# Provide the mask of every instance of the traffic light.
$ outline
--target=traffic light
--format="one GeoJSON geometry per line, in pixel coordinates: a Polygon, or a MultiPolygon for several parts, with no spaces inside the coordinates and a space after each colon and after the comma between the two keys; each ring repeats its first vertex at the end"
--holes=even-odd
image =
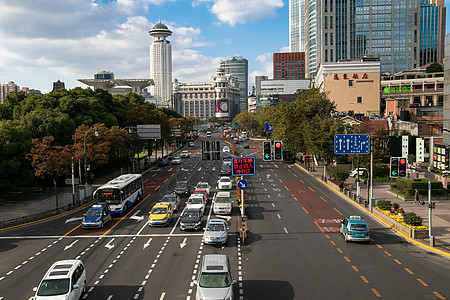
{"type": "Polygon", "coordinates": [[[283,159],[282,154],[282,142],[280,141],[275,141],[274,144],[274,160],[281,160],[283,159]]]}
{"type": "Polygon", "coordinates": [[[264,141],[263,144],[263,160],[266,161],[271,161],[272,159],[272,151],[271,142],[269,141],[264,141]]]}
{"type": "Polygon", "coordinates": [[[393,178],[398,178],[399,176],[399,158],[397,157],[391,157],[390,160],[390,177],[393,178]]]}
{"type": "Polygon", "coordinates": [[[399,177],[406,177],[407,173],[407,158],[402,157],[400,158],[399,159],[398,176],[399,177]]]}

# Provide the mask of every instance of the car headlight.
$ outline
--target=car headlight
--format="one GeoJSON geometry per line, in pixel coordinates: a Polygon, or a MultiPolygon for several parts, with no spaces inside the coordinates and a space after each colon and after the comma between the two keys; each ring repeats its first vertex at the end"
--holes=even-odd
{"type": "Polygon", "coordinates": [[[202,221],[200,221],[195,224],[196,226],[200,226],[202,223],[202,221]]]}

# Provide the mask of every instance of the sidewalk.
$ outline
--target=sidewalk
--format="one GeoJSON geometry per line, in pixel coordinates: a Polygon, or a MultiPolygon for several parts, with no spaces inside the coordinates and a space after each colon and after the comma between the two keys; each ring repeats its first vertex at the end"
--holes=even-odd
{"type": "MultiPolygon", "coordinates": [[[[64,196],[72,195],[72,187],[68,185],[63,187],[58,187],[58,209],[56,209],[56,199],[55,192],[53,187],[46,187],[45,191],[39,190],[35,187],[23,188],[18,191],[9,193],[5,193],[0,196],[0,229],[35,221],[42,219],[49,218],[56,215],[70,211],[72,209],[79,209],[79,207],[70,207],[64,206],[64,196]]],[[[120,175],[121,169],[93,179],[93,188],[103,185],[112,179],[120,175]]],[[[156,160],[155,153],[151,158],[150,167],[156,160]]],[[[161,158],[161,152],[159,149],[156,157],[161,158]]],[[[144,167],[144,160],[142,159],[139,166],[144,167]]],[[[84,185],[80,185],[76,188],[84,189],[84,185]]],[[[80,206],[90,204],[89,200],[80,206]]],[[[127,169],[123,168],[122,172],[125,173],[127,169]]],[[[169,153],[165,150],[164,154],[165,156],[169,153]]]]}
{"type": "MultiPolygon", "coordinates": [[[[432,234],[435,239],[435,248],[450,254],[450,200],[433,200],[431,201],[436,203],[436,207],[432,211],[432,234]]],[[[423,221],[423,225],[429,227],[429,219],[428,200],[422,197],[421,200],[425,201],[425,205],[415,204],[413,199],[409,200],[403,200],[403,197],[398,197],[395,193],[389,192],[390,184],[374,184],[373,191],[373,197],[375,202],[381,200],[388,200],[392,203],[397,203],[402,207],[403,207],[406,213],[414,212],[418,216],[422,217],[423,221]]],[[[317,179],[322,181],[323,173],[323,166],[315,167],[314,171],[309,171],[309,173],[317,179]]],[[[362,200],[368,200],[368,189],[366,184],[362,184],[360,187],[360,196],[362,200]]],[[[416,239],[416,241],[425,245],[429,245],[429,238],[425,239],[416,239]]],[[[326,181],[328,185],[337,191],[339,191],[338,186],[330,181],[326,181]]],[[[352,194],[356,193],[356,187],[353,187],[352,194]]],[[[349,181],[353,178],[350,178],[346,181],[349,181]]]]}

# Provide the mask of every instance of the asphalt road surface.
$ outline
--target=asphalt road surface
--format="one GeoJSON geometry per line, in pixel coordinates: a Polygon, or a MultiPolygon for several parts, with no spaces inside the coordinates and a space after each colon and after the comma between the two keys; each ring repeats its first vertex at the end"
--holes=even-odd
{"type": "MultiPolygon", "coordinates": [[[[87,268],[87,290],[81,299],[188,299],[195,299],[196,286],[192,281],[196,279],[202,255],[213,253],[225,254],[229,257],[233,278],[238,281],[234,286],[235,299],[391,299],[450,299],[450,260],[428,252],[406,241],[294,165],[280,162],[263,162],[261,156],[261,142],[247,140],[250,149],[243,149],[242,144],[237,145],[241,154],[257,156],[256,175],[245,178],[250,183],[246,190],[248,201],[247,213],[248,235],[244,243],[239,236],[238,224],[241,219],[235,202],[232,217],[228,218],[230,240],[223,246],[203,245],[201,232],[184,232],[179,229],[178,218],[188,198],[182,198],[182,204],[168,227],[149,227],[146,223],[150,209],[161,197],[164,192],[172,191],[177,180],[188,180],[193,187],[200,181],[208,181],[212,187],[212,194],[216,193],[221,160],[205,161],[201,159],[201,140],[219,140],[219,134],[214,132],[211,138],[201,137],[194,147],[187,148],[191,154],[190,158],[182,159],[182,164],[153,169],[143,174],[145,182],[144,198],[127,212],[116,217],[102,229],[85,230],[79,226],[85,210],[40,223],[0,232],[0,299],[29,299],[33,297],[33,289],[53,262],[63,259],[81,259],[87,268]],[[367,243],[346,243],[339,231],[340,220],[350,215],[362,215],[371,228],[371,241],[367,243]]],[[[210,197],[205,219],[213,217],[210,197]]]]}

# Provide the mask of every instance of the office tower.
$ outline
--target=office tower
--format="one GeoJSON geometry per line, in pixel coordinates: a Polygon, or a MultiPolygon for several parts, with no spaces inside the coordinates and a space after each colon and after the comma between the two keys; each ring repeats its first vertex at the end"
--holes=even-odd
{"type": "Polygon", "coordinates": [[[57,82],[53,82],[53,87],[52,91],[54,91],[60,89],[65,89],[65,83],[60,81],[59,78],[57,82]]]}
{"type": "MultiPolygon", "coordinates": [[[[444,66],[444,92],[443,98],[444,96],[443,103],[443,128],[450,130],[450,34],[445,35],[444,66]]],[[[443,141],[445,145],[450,145],[450,132],[443,130],[443,141]]]]}
{"type": "MultiPolygon", "coordinates": [[[[428,5],[437,6],[442,10],[437,16],[445,16],[445,8],[436,4],[442,0],[394,0],[390,1],[380,0],[350,1],[325,0],[321,1],[313,0],[307,0],[305,8],[306,16],[306,32],[307,40],[305,50],[307,71],[307,76],[313,77],[321,64],[328,62],[335,62],[346,59],[355,59],[365,56],[374,56],[380,58],[381,66],[381,73],[394,73],[419,67],[421,63],[421,40],[427,39],[431,31],[420,24],[422,20],[427,24],[427,28],[431,26],[425,19],[430,20],[430,16],[420,13],[427,11],[424,7],[428,5]]],[[[436,53],[443,52],[443,41],[435,43],[437,48],[436,53]]],[[[438,24],[442,24],[442,20],[438,20],[438,24]]]]}
{"type": "Polygon", "coordinates": [[[290,52],[304,52],[305,50],[305,0],[289,0],[289,44],[290,52]]]}
{"type": "Polygon", "coordinates": [[[0,84],[0,104],[4,103],[7,94],[20,91],[20,87],[12,81],[10,81],[6,84],[0,84]]]}
{"type": "Polygon", "coordinates": [[[424,65],[435,62],[442,63],[444,54],[445,26],[445,18],[446,12],[444,0],[423,0],[421,1],[420,33],[420,65],[424,65]]]}
{"type": "Polygon", "coordinates": [[[150,47],[150,78],[154,80],[154,86],[151,87],[151,91],[153,95],[157,100],[157,106],[160,107],[172,108],[171,101],[173,89],[172,86],[172,57],[171,44],[166,38],[172,34],[172,33],[161,21],[152,28],[148,33],[155,38],[150,47]]]}
{"type": "Polygon", "coordinates": [[[305,52],[290,52],[288,53],[273,53],[273,75],[274,79],[301,79],[305,78],[305,52]]]}
{"type": "Polygon", "coordinates": [[[231,59],[221,61],[220,68],[224,70],[224,73],[229,74],[237,78],[238,80],[240,92],[239,110],[238,113],[241,112],[246,111],[248,106],[247,100],[248,96],[248,60],[240,56],[238,56],[231,59]]]}

